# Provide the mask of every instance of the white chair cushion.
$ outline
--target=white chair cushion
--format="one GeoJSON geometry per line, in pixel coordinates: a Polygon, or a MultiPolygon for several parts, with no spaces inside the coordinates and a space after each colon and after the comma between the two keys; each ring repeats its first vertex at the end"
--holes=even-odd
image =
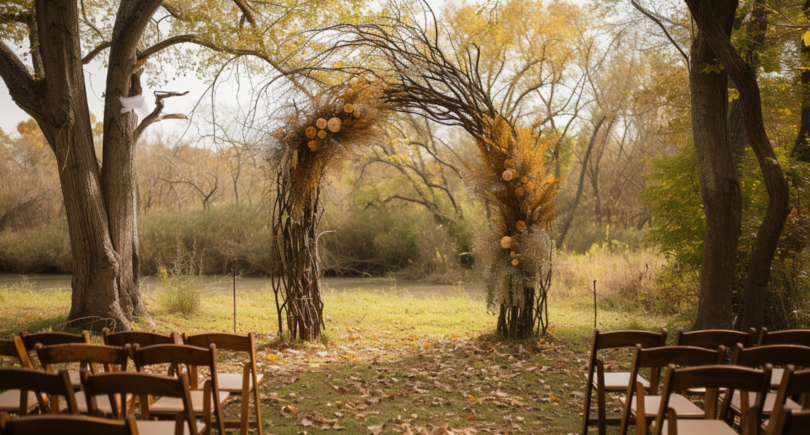
{"type": "MultiPolygon", "coordinates": [[[[705,414],[704,410],[697,406],[687,398],[679,394],[671,394],[669,402],[669,407],[675,409],[678,416],[686,419],[693,418],[703,418],[705,414]]],[[[645,417],[655,417],[658,412],[662,396],[656,395],[647,395],[644,397],[645,413],[645,417]]],[[[636,403],[637,397],[633,397],[631,404],[631,413],[636,416],[636,403]]]]}
{"type": "MultiPolygon", "coordinates": [[[[219,387],[221,391],[234,392],[241,392],[243,381],[243,375],[238,373],[222,373],[218,375],[219,387]]],[[[257,379],[258,383],[261,383],[263,379],[263,374],[257,372],[257,379]]],[[[252,391],[252,376],[250,382],[252,391]]]]}
{"type": "MultiPolygon", "coordinates": [[[[15,413],[19,412],[21,390],[7,390],[0,393],[0,411],[15,413]]],[[[28,411],[31,411],[38,406],[38,401],[35,393],[30,391],[29,390],[27,401],[28,411]]]]}
{"type": "MultiPolygon", "coordinates": [[[[161,397],[149,407],[150,412],[154,414],[175,414],[178,412],[183,410],[183,402],[181,398],[167,397],[161,397]]],[[[192,390],[190,393],[193,410],[197,413],[203,412],[204,407],[204,391],[200,390],[192,390]]],[[[223,403],[231,394],[227,392],[220,391],[219,394],[220,403],[223,403]]]]}

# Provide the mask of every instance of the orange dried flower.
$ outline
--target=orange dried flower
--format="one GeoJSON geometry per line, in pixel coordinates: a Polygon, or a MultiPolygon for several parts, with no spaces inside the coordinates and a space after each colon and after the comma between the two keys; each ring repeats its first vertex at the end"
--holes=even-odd
{"type": "Polygon", "coordinates": [[[509,236],[505,236],[501,238],[500,242],[500,246],[504,249],[511,249],[513,242],[512,238],[509,236]]]}
{"type": "Polygon", "coordinates": [[[522,232],[520,233],[527,231],[528,227],[526,222],[522,220],[518,220],[515,225],[517,231],[522,232]]]}
{"type": "Polygon", "coordinates": [[[327,126],[328,121],[324,118],[318,118],[316,121],[316,126],[317,128],[322,130],[326,128],[327,126]]]}
{"type": "Polygon", "coordinates": [[[317,130],[314,126],[310,126],[305,129],[305,133],[306,137],[310,139],[314,139],[317,134],[317,130]]]}
{"type": "Polygon", "coordinates": [[[323,140],[324,139],[327,137],[327,132],[324,130],[319,130],[317,134],[318,138],[323,140]]]}
{"type": "Polygon", "coordinates": [[[308,141],[307,145],[310,150],[310,151],[315,152],[317,151],[319,147],[319,143],[318,141],[313,139],[313,140],[308,141]]]}

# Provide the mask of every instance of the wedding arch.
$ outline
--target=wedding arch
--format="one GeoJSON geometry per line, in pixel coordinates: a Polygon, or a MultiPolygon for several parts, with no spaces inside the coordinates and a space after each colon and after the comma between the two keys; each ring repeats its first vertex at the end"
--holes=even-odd
{"type": "Polygon", "coordinates": [[[484,86],[478,69],[480,52],[475,46],[448,56],[440,46],[435,16],[430,13],[433,26],[420,26],[398,15],[378,24],[341,25],[325,30],[340,36],[322,58],[346,56],[360,50],[373,58],[376,67],[333,67],[330,71],[352,77],[344,83],[330,87],[304,104],[291,106],[285,125],[274,134],[273,158],[278,165],[277,192],[272,217],[274,249],[280,267],[273,275],[273,288],[277,298],[279,333],[285,322],[290,339],[313,340],[320,336],[324,327],[323,310],[319,284],[320,272],[317,249],[317,229],[321,212],[320,194],[322,178],[327,168],[353,147],[360,147],[379,136],[379,130],[389,116],[397,112],[415,114],[444,125],[461,127],[476,141],[478,157],[465,178],[479,197],[494,209],[489,228],[481,229],[479,258],[488,268],[488,291],[490,307],[498,311],[497,331],[502,337],[525,338],[537,333],[545,333],[548,326],[548,301],[554,245],[549,235],[554,217],[557,180],[549,174],[546,162],[548,146],[540,141],[536,131],[500,114],[484,86]]]}

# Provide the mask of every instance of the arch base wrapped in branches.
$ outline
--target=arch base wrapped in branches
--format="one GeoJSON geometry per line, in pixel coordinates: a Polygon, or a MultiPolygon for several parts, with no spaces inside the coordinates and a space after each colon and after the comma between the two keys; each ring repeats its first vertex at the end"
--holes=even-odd
{"type": "Polygon", "coordinates": [[[321,335],[324,327],[323,310],[319,283],[320,275],[317,246],[318,238],[317,230],[321,215],[320,201],[321,183],[327,167],[354,147],[361,146],[375,137],[376,127],[388,113],[387,104],[382,100],[382,85],[358,76],[345,85],[337,86],[311,99],[307,105],[290,107],[285,126],[275,132],[271,159],[277,163],[276,196],[272,213],[273,247],[278,267],[272,274],[272,286],[275,294],[280,338],[284,334],[283,325],[287,324],[287,336],[293,340],[317,340],[321,335]]]}

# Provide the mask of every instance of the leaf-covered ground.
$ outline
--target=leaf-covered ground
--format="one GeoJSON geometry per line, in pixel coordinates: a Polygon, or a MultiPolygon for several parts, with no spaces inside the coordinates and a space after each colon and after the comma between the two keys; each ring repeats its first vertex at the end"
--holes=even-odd
{"type": "MultiPolygon", "coordinates": [[[[405,285],[371,281],[353,288],[330,286],[325,292],[327,338],[323,343],[286,346],[275,344],[276,318],[271,293],[264,288],[254,288],[238,293],[238,332],[256,331],[260,338],[259,368],[266,375],[261,390],[263,416],[270,434],[359,433],[537,433],[562,434],[580,431],[585,364],[593,323],[593,308],[589,294],[569,293],[551,300],[551,337],[525,342],[503,342],[490,337],[496,318],[487,312],[481,291],[472,286],[434,286],[416,283],[405,285]]],[[[0,337],[18,332],[64,328],[70,295],[65,286],[37,287],[27,281],[18,286],[0,286],[0,337]]],[[[138,326],[142,330],[195,332],[232,330],[231,299],[221,281],[201,281],[202,295],[201,311],[188,317],[170,313],[158,304],[161,288],[145,286],[152,317],[138,326]]],[[[599,310],[600,329],[662,327],[669,319],[612,308],[599,310]]],[[[231,402],[225,411],[232,415],[239,412],[239,403],[231,402]]],[[[222,365],[233,371],[240,370],[236,360],[222,365]]]]}

